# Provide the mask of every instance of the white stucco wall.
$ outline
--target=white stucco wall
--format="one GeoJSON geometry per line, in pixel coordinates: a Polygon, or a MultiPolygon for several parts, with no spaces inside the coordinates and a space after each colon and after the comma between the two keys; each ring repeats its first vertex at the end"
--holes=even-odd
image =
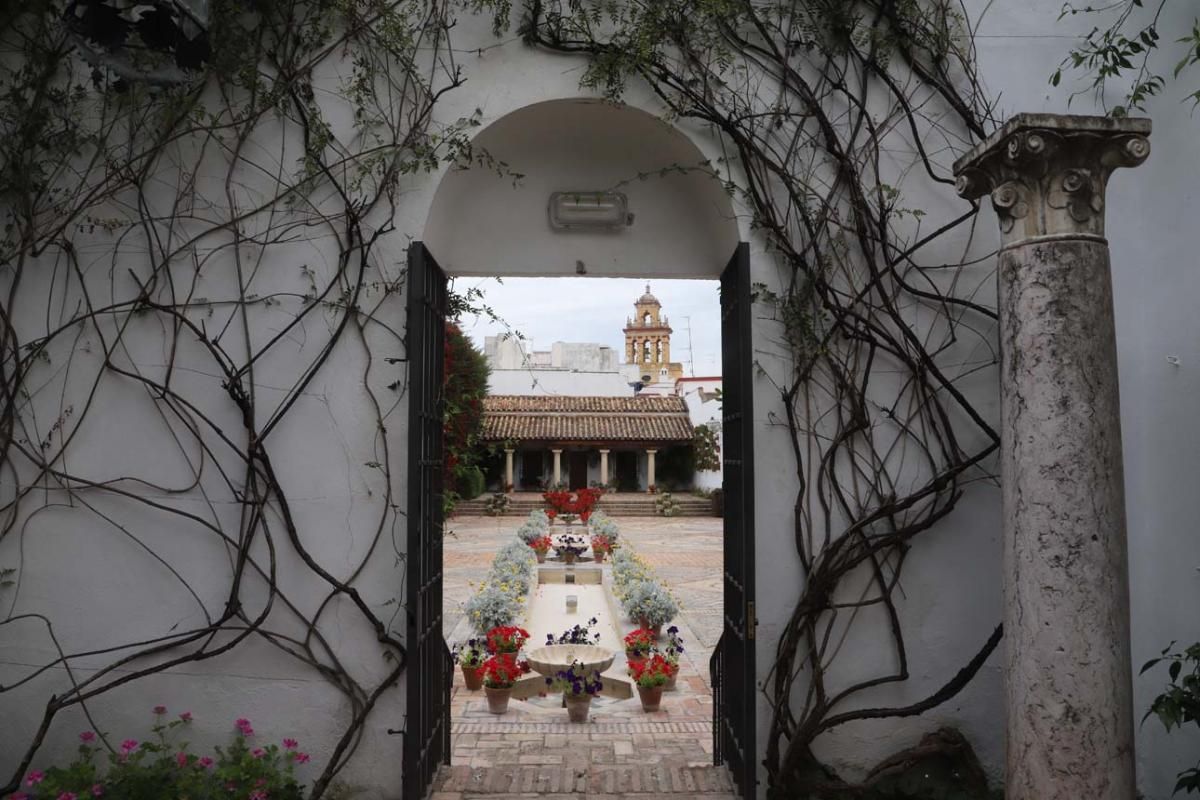
{"type": "MultiPolygon", "coordinates": [[[[602,188],[688,151],[715,158],[716,145],[696,130],[672,131],[648,116],[621,117],[623,128],[602,124],[613,109],[594,102],[573,103],[570,115],[542,105],[530,116],[505,118],[512,111],[549,100],[580,97],[578,61],[527,50],[517,41],[477,52],[470,43],[493,43],[487,21],[463,15],[455,34],[468,84],[445,96],[440,119],[453,120],[482,108],[489,145],[527,178],[520,187],[473,172],[418,177],[404,198],[377,267],[394,279],[402,268],[405,237],[425,238],[444,267],[457,274],[575,274],[581,260],[588,274],[655,277],[716,276],[739,237],[752,242],[753,280],[775,285],[780,281],[772,257],[749,232],[746,219],[728,220],[698,176],[639,182],[628,187],[636,224],[620,234],[551,235],[545,219],[545,197],[556,188],[602,188]]],[[[1200,293],[1194,201],[1200,170],[1194,143],[1199,124],[1175,86],[1154,103],[1154,152],[1146,166],[1114,175],[1109,192],[1108,231],[1113,250],[1131,556],[1134,660],[1138,665],[1172,640],[1200,640],[1195,610],[1200,600],[1200,538],[1192,534],[1194,476],[1200,472],[1200,427],[1192,414],[1200,384],[1200,318],[1192,307],[1200,293]]],[[[62,506],[21,521],[21,534],[0,542],[0,565],[24,549],[20,594],[0,596],[0,612],[47,612],[71,651],[169,630],[219,608],[228,566],[221,544],[127,505],[120,516],[137,515],[159,545],[187,564],[201,602],[180,594],[178,583],[151,560],[128,549],[124,534],[62,506]]],[[[406,455],[405,401],[385,407],[386,431],[377,430],[362,376],[382,394],[397,374],[377,361],[368,371],[361,347],[347,340],[286,425],[274,432],[272,445],[305,539],[325,561],[350,567],[370,551],[380,519],[391,525],[379,485],[359,465],[376,458],[383,441],[398,466],[406,455]]],[[[908,559],[901,612],[912,627],[909,650],[912,681],[879,689],[863,701],[881,705],[914,701],[938,687],[980,646],[1000,616],[998,491],[984,482],[970,486],[953,517],[917,541],[908,559]]],[[[250,716],[263,736],[298,735],[321,764],[350,713],[343,699],[312,672],[260,643],[113,693],[92,709],[113,732],[144,724],[155,702],[215,720],[250,716]]],[[[800,575],[791,535],[795,484],[789,443],[778,431],[778,396],[765,375],[755,385],[759,671],[766,676],[779,630],[797,596],[800,575]]],[[[968,9],[980,14],[978,53],[991,93],[1002,98],[999,112],[1067,109],[1067,87],[1052,90],[1045,81],[1088,20],[1057,20],[1058,4],[969,0],[968,9]]],[[[930,714],[906,720],[846,726],[820,742],[820,754],[851,774],[945,723],[962,728],[994,776],[1003,762],[1001,676],[994,658],[965,692],[930,714]]],[[[76,468],[101,478],[135,474],[178,485],[188,475],[186,461],[152,444],[158,410],[146,393],[109,381],[95,401],[105,423],[78,434],[76,468]]],[[[384,731],[403,724],[404,679],[372,715],[362,747],[343,777],[372,788],[369,797],[398,797],[401,742],[384,731]]],[[[1139,729],[1139,782],[1148,800],[1164,800],[1200,741],[1192,733],[1165,736],[1153,720],[1139,729]]],[[[53,670],[20,690],[0,696],[0,770],[7,769],[39,718],[39,703],[66,678],[53,670]]],[[[336,602],[325,614],[338,657],[367,680],[386,669],[371,632],[360,628],[352,611],[336,602]]],[[[52,652],[43,628],[32,622],[0,627],[0,683],[9,683],[52,652]]],[[[391,549],[404,547],[401,519],[360,581],[373,606],[384,614],[403,584],[391,549]]],[[[291,341],[258,367],[257,382],[264,395],[288,384],[322,343],[315,325],[308,339],[291,341]]],[[[181,354],[191,368],[179,376],[210,395],[213,414],[237,430],[237,419],[221,401],[220,380],[199,352],[181,354]]],[[[210,504],[195,492],[156,498],[237,525],[235,504],[210,504]]],[[[280,569],[298,604],[313,608],[324,590],[293,563],[280,569]]],[[[943,188],[912,200],[935,216],[961,211],[963,203],[943,188]]],[[[54,729],[48,754],[69,752],[83,720],[66,714],[54,729]]],[[[844,651],[866,666],[885,660],[868,627],[844,651]]],[[[980,373],[968,389],[973,400],[994,416],[995,373],[980,373]]],[[[982,254],[998,242],[990,212],[984,211],[975,248],[982,254]]],[[[147,333],[145,351],[132,356],[145,368],[162,367],[155,333],[147,333]]],[[[300,277],[281,270],[261,274],[262,290],[292,286],[300,277]]],[[[1137,679],[1137,709],[1145,709],[1160,680],[1152,676],[1137,679]]],[[[32,301],[17,324],[27,333],[45,325],[32,301]]],[[[777,339],[775,325],[759,315],[752,330],[757,342],[777,339]]],[[[113,243],[99,233],[90,242],[90,258],[100,265],[113,243]]],[[[218,297],[231,273],[211,272],[205,293],[218,297]]],[[[269,309],[254,319],[262,336],[281,324],[269,309]]],[[[969,270],[988,298],[990,261],[969,270]]],[[[757,354],[768,376],[785,368],[766,348],[757,354]]],[[[627,100],[654,113],[658,106],[636,87],[627,100]]],[[[407,478],[399,468],[391,484],[403,507],[407,478]]],[[[404,311],[393,297],[386,310],[399,329],[404,311]]],[[[294,631],[295,621],[276,608],[281,628],[294,631]]],[[[1071,111],[1091,111],[1087,98],[1076,98],[1071,111]]],[[[769,709],[760,697],[759,718],[765,729],[769,709]]],[[[937,155],[947,171],[954,152],[937,155]]],[[[49,283],[24,290],[49,295],[49,283]]]]}

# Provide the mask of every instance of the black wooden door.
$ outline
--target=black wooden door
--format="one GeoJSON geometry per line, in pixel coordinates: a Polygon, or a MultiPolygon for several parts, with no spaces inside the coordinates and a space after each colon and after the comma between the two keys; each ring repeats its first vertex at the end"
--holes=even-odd
{"type": "Polygon", "coordinates": [[[407,709],[403,746],[403,798],[417,800],[426,795],[440,764],[450,762],[450,698],[452,663],[443,635],[443,407],[445,323],[448,281],[422,242],[414,242],[409,250],[407,333],[409,421],[408,470],[408,520],[406,590],[407,630],[407,709]]]}
{"type": "Polygon", "coordinates": [[[724,540],[724,629],[710,663],[714,693],[714,762],[728,764],[742,797],[756,797],[756,704],[754,574],[753,420],[752,405],[753,352],[751,345],[751,294],[748,244],[740,243],[721,277],[722,365],[724,540]]]}

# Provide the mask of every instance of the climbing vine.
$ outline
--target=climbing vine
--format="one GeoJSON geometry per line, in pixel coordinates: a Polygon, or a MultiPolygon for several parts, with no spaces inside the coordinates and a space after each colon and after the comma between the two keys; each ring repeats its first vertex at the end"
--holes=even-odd
{"type": "Polygon", "coordinates": [[[701,127],[716,137],[723,156],[705,163],[678,167],[712,173],[739,201],[779,267],[779,281],[755,286],[755,316],[774,322],[775,348],[757,345],[759,374],[779,392],[770,412],[773,423],[789,434],[796,490],[792,530],[757,530],[759,541],[785,535],[794,542],[802,577],[791,614],[784,621],[763,693],[771,710],[765,748],[770,797],[859,797],[873,785],[843,781],[815,756],[815,742],[846,723],[919,715],[952,698],[970,681],[999,643],[1001,631],[981,632],[975,652],[940,654],[939,664],[961,663],[945,671],[940,689],[905,705],[879,707],[869,702],[876,687],[909,681],[909,647],[902,604],[903,570],[921,535],[952,515],[969,482],[989,479],[998,435],[965,386],[973,374],[995,367],[994,307],[976,297],[990,275],[949,254],[943,240],[969,241],[976,208],[936,219],[905,201],[912,191],[951,193],[950,160],[993,127],[989,107],[976,81],[969,24],[959,4],[945,0],[810,0],[798,4],[733,0],[643,0],[611,4],[569,0],[529,0],[521,32],[532,45],[587,57],[583,84],[618,99],[633,83],[650,88],[680,125],[701,127]],[[841,650],[848,637],[878,634],[893,656],[871,673],[848,669],[841,650]]]}
{"type": "MultiPolygon", "coordinates": [[[[414,177],[447,163],[494,168],[468,141],[477,117],[435,123],[434,106],[464,82],[449,41],[457,12],[491,6],[484,0],[304,0],[122,3],[35,1],[5,5],[0,25],[0,212],[0,539],[5,585],[0,595],[0,634],[53,654],[38,664],[10,662],[0,698],[7,742],[0,797],[16,790],[64,711],[92,719],[97,703],[157,675],[212,660],[258,642],[339,691],[349,712],[310,788],[313,799],[322,796],[359,746],[368,718],[405,671],[403,518],[393,445],[408,379],[403,328],[404,248],[393,222],[398,197],[414,177]],[[187,611],[157,628],[107,621],[103,645],[77,645],[27,582],[87,553],[106,558],[109,552],[166,581],[154,604],[187,611]],[[354,485],[344,528],[328,529],[299,512],[303,468],[322,470],[321,458],[345,462],[354,485]],[[378,645],[377,664],[348,663],[335,642],[357,625],[378,645]],[[372,594],[362,575],[382,559],[398,569],[391,596],[372,594]],[[11,704],[41,703],[40,721],[19,744],[11,704]],[[297,431],[330,432],[323,452],[296,452],[297,431]],[[348,402],[354,427],[338,428],[348,402]]],[[[115,752],[107,727],[93,722],[103,747],[115,752]]]]}

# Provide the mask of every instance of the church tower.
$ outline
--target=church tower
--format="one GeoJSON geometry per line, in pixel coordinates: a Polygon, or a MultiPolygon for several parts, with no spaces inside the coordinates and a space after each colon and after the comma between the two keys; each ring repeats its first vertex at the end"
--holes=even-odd
{"type": "Polygon", "coordinates": [[[626,357],[626,362],[632,372],[636,373],[636,379],[644,384],[657,383],[672,383],[683,375],[682,364],[670,362],[670,338],[672,330],[666,317],[661,314],[662,308],[661,303],[650,291],[650,287],[647,283],[645,292],[635,303],[635,315],[628,319],[624,329],[626,357]]]}

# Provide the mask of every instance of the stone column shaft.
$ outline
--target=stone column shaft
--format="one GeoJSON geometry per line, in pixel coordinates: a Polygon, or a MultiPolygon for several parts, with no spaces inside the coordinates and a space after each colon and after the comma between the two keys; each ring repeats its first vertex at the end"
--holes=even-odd
{"type": "Polygon", "coordinates": [[[610,451],[606,449],[599,450],[600,456],[600,482],[603,486],[608,484],[608,456],[610,451]]]}
{"type": "Polygon", "coordinates": [[[553,485],[556,486],[561,483],[561,455],[563,451],[560,449],[552,449],[553,459],[553,485]]]}
{"type": "Polygon", "coordinates": [[[1140,164],[1148,155],[1149,120],[1021,114],[955,164],[959,194],[972,198],[989,194],[999,217],[1002,245],[997,268],[1001,350],[1001,462],[1004,563],[1007,736],[1006,798],[1012,800],[1134,800],[1135,790],[1127,551],[1115,334],[1108,245],[1103,236],[1105,187],[1113,168],[1140,164]]]}
{"type": "Polygon", "coordinates": [[[514,450],[506,447],[505,452],[506,462],[505,485],[502,489],[506,492],[510,492],[515,485],[514,474],[514,450]]]}
{"type": "Polygon", "coordinates": [[[656,464],[655,462],[657,450],[653,449],[646,450],[648,461],[648,467],[647,471],[648,477],[648,492],[656,485],[656,464]]]}

